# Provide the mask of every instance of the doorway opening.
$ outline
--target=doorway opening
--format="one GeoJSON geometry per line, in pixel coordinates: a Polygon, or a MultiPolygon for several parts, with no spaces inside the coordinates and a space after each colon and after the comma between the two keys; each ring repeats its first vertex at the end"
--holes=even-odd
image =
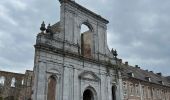
{"type": "Polygon", "coordinates": [[[94,96],[91,90],[88,89],[84,91],[83,96],[83,100],[94,100],[94,96]]]}
{"type": "Polygon", "coordinates": [[[116,100],[116,86],[112,86],[112,100],[116,100]]]}

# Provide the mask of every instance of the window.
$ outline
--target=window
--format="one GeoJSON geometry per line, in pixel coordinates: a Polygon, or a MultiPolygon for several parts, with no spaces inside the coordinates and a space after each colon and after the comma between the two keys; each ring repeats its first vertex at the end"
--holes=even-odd
{"type": "Polygon", "coordinates": [[[146,97],[145,93],[146,95],[145,91],[145,88],[146,87],[142,86],[142,96],[145,97],[146,97]]]}
{"type": "Polygon", "coordinates": [[[21,82],[22,85],[24,85],[24,78],[21,82]]]}
{"type": "Polygon", "coordinates": [[[156,97],[156,92],[154,88],[152,88],[153,99],[157,98],[156,97]]]}
{"type": "Polygon", "coordinates": [[[137,83],[135,86],[135,92],[136,96],[140,96],[140,94],[139,85],[137,83]]]}
{"type": "Polygon", "coordinates": [[[123,87],[124,95],[127,95],[127,83],[125,82],[123,82],[123,87]]]}
{"type": "Polygon", "coordinates": [[[134,73],[132,72],[131,72],[127,74],[131,77],[134,77],[134,73]]]}
{"type": "Polygon", "coordinates": [[[156,92],[157,96],[157,99],[161,98],[159,97],[160,95],[159,90],[158,88],[156,92]]]}
{"type": "Polygon", "coordinates": [[[16,78],[12,78],[11,83],[11,87],[15,87],[16,80],[14,79],[16,78]]]}
{"type": "Polygon", "coordinates": [[[148,87],[148,98],[151,98],[151,89],[152,88],[148,87]]]}
{"type": "Polygon", "coordinates": [[[130,95],[134,95],[134,88],[133,84],[130,84],[129,89],[130,87],[130,95]]]}
{"type": "Polygon", "coordinates": [[[4,86],[5,81],[5,77],[3,76],[1,76],[0,79],[0,86],[4,86]]]}

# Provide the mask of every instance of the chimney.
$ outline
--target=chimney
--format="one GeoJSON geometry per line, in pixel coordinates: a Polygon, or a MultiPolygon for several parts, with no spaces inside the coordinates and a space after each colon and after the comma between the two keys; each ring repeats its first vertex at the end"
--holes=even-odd
{"type": "Polygon", "coordinates": [[[157,73],[157,75],[162,76],[162,73],[157,73]]]}
{"type": "Polygon", "coordinates": [[[144,70],[147,71],[148,73],[148,70],[144,70]]]}
{"type": "Polygon", "coordinates": [[[149,71],[152,73],[153,73],[153,71],[149,71]]]}
{"type": "Polygon", "coordinates": [[[126,60],[125,65],[128,66],[128,62],[126,60]]]}
{"type": "Polygon", "coordinates": [[[135,65],[135,68],[141,69],[140,68],[138,65],[135,65]]]}

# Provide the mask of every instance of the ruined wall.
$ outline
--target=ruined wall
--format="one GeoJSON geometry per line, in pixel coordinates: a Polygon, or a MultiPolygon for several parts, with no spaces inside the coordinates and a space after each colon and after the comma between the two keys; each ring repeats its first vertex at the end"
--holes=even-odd
{"type": "Polygon", "coordinates": [[[92,33],[89,31],[82,33],[81,37],[82,39],[81,46],[82,44],[81,48],[82,46],[81,52],[82,50],[82,54],[84,57],[88,57],[88,58],[92,57],[92,33]]]}
{"type": "Polygon", "coordinates": [[[24,77],[24,74],[12,73],[10,72],[0,71],[1,85],[0,97],[5,99],[6,100],[17,100],[18,96],[19,98],[19,93],[22,88],[22,81],[24,77]],[[4,77],[4,80],[2,80],[2,77],[4,77]]]}
{"type": "Polygon", "coordinates": [[[0,100],[29,100],[27,99],[31,97],[32,84],[32,80],[33,72],[27,70],[25,74],[16,73],[3,71],[0,71],[0,100]]]}
{"type": "Polygon", "coordinates": [[[33,76],[33,71],[27,70],[26,70],[23,84],[22,87],[23,85],[21,92],[20,90],[19,100],[27,100],[31,99],[31,97],[33,90],[32,92],[33,81],[34,77],[33,76]]]}

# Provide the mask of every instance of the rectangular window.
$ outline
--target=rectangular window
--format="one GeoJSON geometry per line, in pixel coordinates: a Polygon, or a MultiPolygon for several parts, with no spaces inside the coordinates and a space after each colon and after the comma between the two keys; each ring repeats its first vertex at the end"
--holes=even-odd
{"type": "Polygon", "coordinates": [[[127,95],[127,83],[125,82],[123,82],[123,87],[124,95],[127,95]]]}
{"type": "Polygon", "coordinates": [[[145,88],[146,87],[142,86],[142,95],[145,99],[146,95],[145,96],[146,92],[145,94],[145,88]]]}
{"type": "Polygon", "coordinates": [[[152,88],[148,87],[148,98],[151,98],[151,89],[152,88]]]}
{"type": "Polygon", "coordinates": [[[134,95],[133,84],[130,84],[129,88],[130,92],[129,90],[130,94],[130,95],[134,95]]]}
{"type": "Polygon", "coordinates": [[[135,92],[136,96],[140,96],[140,89],[138,84],[136,84],[135,87],[135,92]]]}

